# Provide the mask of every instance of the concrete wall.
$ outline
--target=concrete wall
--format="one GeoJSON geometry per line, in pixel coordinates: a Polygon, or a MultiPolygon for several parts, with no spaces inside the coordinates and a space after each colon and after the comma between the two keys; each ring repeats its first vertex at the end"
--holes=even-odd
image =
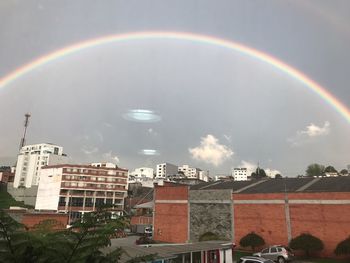
{"type": "Polygon", "coordinates": [[[8,183],[7,186],[7,192],[17,201],[22,201],[27,205],[35,206],[37,193],[38,189],[38,186],[33,186],[29,188],[15,188],[13,187],[13,183],[8,183]]]}
{"type": "Polygon", "coordinates": [[[41,170],[40,181],[38,187],[37,198],[35,206],[35,209],[40,210],[57,210],[58,208],[60,188],[61,185],[63,168],[47,168],[41,170]]]}
{"type": "Polygon", "coordinates": [[[190,241],[198,241],[201,235],[208,232],[211,232],[219,236],[222,240],[232,240],[232,203],[231,199],[232,195],[231,190],[223,190],[219,191],[211,190],[191,190],[189,194],[190,220],[189,224],[190,234],[190,241]]]}

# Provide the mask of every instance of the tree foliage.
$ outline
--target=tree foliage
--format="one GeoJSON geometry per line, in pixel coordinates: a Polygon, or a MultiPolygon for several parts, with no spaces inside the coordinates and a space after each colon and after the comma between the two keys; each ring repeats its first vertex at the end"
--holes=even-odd
{"type": "Polygon", "coordinates": [[[73,223],[70,228],[59,231],[54,231],[57,222],[49,221],[45,221],[35,227],[33,231],[26,231],[23,225],[18,223],[4,212],[0,210],[0,262],[16,262],[20,263],[24,262],[28,263],[35,262],[62,262],[66,263],[75,262],[118,262],[122,253],[120,248],[115,249],[108,253],[102,253],[101,249],[110,245],[110,236],[114,233],[116,229],[124,229],[126,223],[123,218],[111,219],[111,213],[104,209],[99,209],[98,211],[84,214],[83,218],[73,223]]]}
{"type": "Polygon", "coordinates": [[[307,257],[309,257],[312,252],[320,251],[323,250],[324,246],[323,242],[318,238],[310,234],[304,233],[292,239],[289,244],[292,249],[305,251],[304,252],[307,257]]]}
{"type": "Polygon", "coordinates": [[[257,234],[253,232],[250,233],[246,235],[247,236],[242,237],[239,243],[240,243],[240,246],[245,247],[251,247],[254,252],[255,250],[255,248],[262,246],[266,243],[265,242],[263,238],[257,234]]]}
{"type": "Polygon", "coordinates": [[[311,164],[307,167],[306,172],[306,176],[312,177],[321,176],[323,175],[324,171],[324,166],[316,163],[312,164],[311,164]]]}
{"type": "Polygon", "coordinates": [[[327,166],[324,170],[325,173],[338,173],[336,169],[332,166],[327,166]]]}
{"type": "Polygon", "coordinates": [[[251,175],[251,178],[256,179],[261,179],[267,177],[266,172],[265,173],[264,169],[257,167],[255,173],[254,171],[251,175]]]}
{"type": "Polygon", "coordinates": [[[347,175],[348,175],[348,170],[346,169],[342,169],[339,174],[344,176],[347,175]]]}
{"type": "Polygon", "coordinates": [[[338,255],[350,255],[350,237],[348,237],[348,238],[344,240],[339,243],[334,251],[335,254],[338,255]]]}

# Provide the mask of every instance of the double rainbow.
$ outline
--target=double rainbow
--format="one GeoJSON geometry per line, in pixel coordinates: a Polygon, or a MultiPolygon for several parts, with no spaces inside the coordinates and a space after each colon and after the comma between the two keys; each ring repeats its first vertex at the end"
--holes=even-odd
{"type": "Polygon", "coordinates": [[[332,94],[319,84],[298,70],[288,65],[280,60],[260,51],[233,41],[226,40],[209,36],[190,33],[176,32],[148,31],[150,32],[140,32],[111,35],[101,37],[77,43],[63,48],[38,58],[16,69],[7,75],[0,79],[0,88],[7,85],[38,67],[42,66],[50,62],[64,57],[81,50],[94,47],[105,44],[112,43],[152,39],[169,39],[189,41],[217,46],[236,51],[262,61],[271,65],[279,70],[296,79],[319,96],[330,105],[350,123],[350,110],[332,94]]]}

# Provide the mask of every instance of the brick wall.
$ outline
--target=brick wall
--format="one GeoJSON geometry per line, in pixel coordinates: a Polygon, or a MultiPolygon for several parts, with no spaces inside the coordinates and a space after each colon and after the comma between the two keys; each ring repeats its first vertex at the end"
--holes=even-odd
{"type": "Polygon", "coordinates": [[[155,189],[155,208],[154,215],[155,213],[154,226],[154,239],[158,241],[170,242],[177,243],[182,243],[188,241],[188,186],[162,186],[164,187],[157,186],[155,189]]]}
{"type": "Polygon", "coordinates": [[[131,216],[130,224],[133,225],[139,225],[137,224],[146,225],[152,225],[153,223],[153,217],[151,216],[133,216],[132,218],[131,216]]]}
{"type": "Polygon", "coordinates": [[[68,221],[68,216],[67,214],[63,214],[43,213],[38,214],[34,213],[27,213],[22,216],[22,221],[21,223],[23,224],[30,229],[31,229],[36,225],[44,221],[45,220],[56,220],[57,224],[55,225],[54,229],[65,229],[67,225],[68,221]]]}
{"type": "MultiPolygon", "coordinates": [[[[333,252],[337,244],[349,236],[350,232],[350,204],[328,204],[329,201],[342,202],[343,200],[350,201],[350,193],[292,193],[288,195],[291,232],[292,239],[302,233],[309,233],[319,238],[324,242],[325,248],[320,255],[323,256],[334,256],[333,252]]],[[[241,203],[234,204],[234,226],[235,242],[238,243],[242,236],[253,231],[262,236],[268,245],[279,244],[288,244],[288,239],[284,200],[285,194],[233,194],[234,200],[241,200],[241,203]],[[263,203],[264,200],[271,201],[276,203],[269,204],[263,203]],[[242,200],[247,200],[247,203],[242,203],[242,200]],[[263,202],[259,204],[253,202],[263,202]],[[250,204],[248,200],[253,201],[250,204]]]]}
{"type": "MultiPolygon", "coordinates": [[[[304,193],[292,193],[288,194],[288,200],[290,224],[290,233],[292,238],[306,232],[318,237],[324,242],[325,248],[320,256],[334,256],[333,252],[337,244],[349,236],[350,232],[350,193],[346,192],[304,193]]],[[[233,229],[227,229],[227,231],[232,231],[234,241],[238,244],[240,239],[245,235],[253,231],[262,236],[268,245],[280,244],[283,245],[288,245],[288,227],[286,214],[285,193],[259,194],[248,194],[238,193],[232,195],[233,201],[233,229]]],[[[156,187],[155,196],[155,231],[154,236],[156,240],[167,242],[185,242],[189,240],[188,233],[193,228],[188,216],[188,207],[192,205],[188,189],[185,185],[180,187],[156,187]],[[191,225],[191,229],[187,228],[191,225]]],[[[215,213],[211,213],[214,221],[220,219],[215,213]]]]}

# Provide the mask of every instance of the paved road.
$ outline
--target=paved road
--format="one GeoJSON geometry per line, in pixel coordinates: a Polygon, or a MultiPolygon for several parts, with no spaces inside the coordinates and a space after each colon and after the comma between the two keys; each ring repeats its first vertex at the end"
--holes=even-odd
{"type": "Polygon", "coordinates": [[[125,238],[123,238],[111,239],[111,247],[127,246],[131,245],[135,245],[136,240],[141,236],[129,236],[125,238]]]}

